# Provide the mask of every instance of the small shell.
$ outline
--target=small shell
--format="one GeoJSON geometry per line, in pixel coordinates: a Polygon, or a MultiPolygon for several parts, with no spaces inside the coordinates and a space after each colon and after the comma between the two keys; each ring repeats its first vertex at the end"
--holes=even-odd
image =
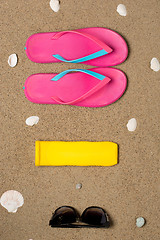
{"type": "Polygon", "coordinates": [[[2,206],[8,210],[8,212],[10,212],[15,213],[19,207],[20,207],[24,204],[24,200],[22,194],[17,191],[13,190],[9,190],[4,193],[3,194],[1,197],[0,202],[2,206]]]}
{"type": "Polygon", "coordinates": [[[60,8],[60,4],[59,0],[50,0],[50,5],[51,9],[55,12],[58,12],[60,8]]]}
{"type": "Polygon", "coordinates": [[[136,220],[136,226],[140,228],[144,226],[145,223],[145,219],[142,217],[138,217],[136,220]]]}
{"type": "Polygon", "coordinates": [[[156,72],[160,70],[160,64],[157,58],[154,57],[154,59],[153,57],[150,63],[150,67],[152,70],[156,72]]]}
{"type": "Polygon", "coordinates": [[[122,16],[126,16],[127,15],[127,11],[126,8],[124,4],[119,4],[117,7],[117,12],[122,16]]]}
{"type": "Polygon", "coordinates": [[[29,126],[32,126],[38,123],[39,121],[39,117],[37,116],[30,116],[32,117],[28,117],[26,120],[26,124],[29,126]]]}
{"type": "Polygon", "coordinates": [[[135,131],[137,126],[137,122],[135,118],[131,118],[128,122],[127,125],[128,131],[135,131]]]}
{"type": "Polygon", "coordinates": [[[17,55],[15,54],[11,54],[8,59],[8,63],[10,67],[15,67],[17,65],[18,59],[17,55]]]}
{"type": "Polygon", "coordinates": [[[76,189],[81,189],[82,188],[82,184],[81,183],[77,183],[79,184],[76,184],[76,189]]]}

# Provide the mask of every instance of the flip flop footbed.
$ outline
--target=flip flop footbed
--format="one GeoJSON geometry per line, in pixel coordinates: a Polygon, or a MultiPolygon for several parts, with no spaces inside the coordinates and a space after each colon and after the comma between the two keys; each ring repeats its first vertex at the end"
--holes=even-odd
{"type": "MultiPolygon", "coordinates": [[[[38,33],[31,36],[28,39],[25,47],[27,56],[31,61],[39,63],[43,63],[60,62],[60,61],[52,55],[59,55],[68,60],[72,60],[81,58],[97,52],[103,50],[102,47],[95,42],[88,38],[81,35],[70,32],[64,34],[60,37],[53,40],[53,39],[57,32],[52,32],[50,33],[38,33]]],[[[126,58],[128,54],[128,48],[126,43],[124,39],[117,33],[109,29],[105,28],[86,28],[82,29],[74,30],[84,34],[88,34],[92,36],[105,44],[112,49],[112,52],[100,57],[90,60],[81,63],[96,66],[102,66],[100,67],[113,66],[122,63],[126,58]]]]}
{"type": "MultiPolygon", "coordinates": [[[[51,97],[57,97],[61,99],[65,102],[69,102],[80,97],[93,88],[101,81],[94,77],[81,72],[77,72],[75,73],[70,73],[64,76],[56,82],[51,80],[58,74],[35,74],[28,77],[25,83],[24,88],[24,92],[28,100],[35,103],[44,104],[59,104],[51,97]]],[[[127,80],[125,74],[121,71],[117,69],[111,68],[96,68],[91,71],[107,76],[106,77],[112,79],[108,83],[94,94],[79,102],[73,105],[87,107],[100,107],[108,105],[118,100],[123,94],[126,88],[127,80]]]]}

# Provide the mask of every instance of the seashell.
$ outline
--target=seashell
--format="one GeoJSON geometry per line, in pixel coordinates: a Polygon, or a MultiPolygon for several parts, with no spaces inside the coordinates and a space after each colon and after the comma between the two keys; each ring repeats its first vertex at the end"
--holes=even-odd
{"type": "Polygon", "coordinates": [[[22,194],[17,191],[13,190],[9,190],[2,194],[0,201],[1,205],[9,211],[7,212],[11,212],[14,213],[18,211],[16,210],[24,204],[24,199],[22,195],[22,194]]]}
{"type": "Polygon", "coordinates": [[[79,184],[76,184],[76,189],[81,189],[82,188],[82,184],[81,183],[77,183],[79,184]]]}
{"type": "Polygon", "coordinates": [[[31,116],[26,119],[26,123],[28,126],[32,126],[38,123],[39,121],[39,117],[37,116],[31,116]]]}
{"type": "Polygon", "coordinates": [[[144,226],[145,223],[145,219],[142,217],[138,217],[136,220],[136,226],[140,228],[144,226]]]}
{"type": "Polygon", "coordinates": [[[60,8],[60,4],[59,0],[50,0],[50,5],[51,9],[55,12],[58,12],[60,8]]]}
{"type": "Polygon", "coordinates": [[[150,63],[150,67],[152,70],[156,72],[160,70],[160,64],[157,58],[154,57],[154,59],[153,57],[150,63]]]}
{"type": "Polygon", "coordinates": [[[124,4],[119,4],[117,7],[117,12],[122,16],[126,16],[127,15],[127,11],[126,8],[124,4]]]}
{"type": "Polygon", "coordinates": [[[15,67],[17,65],[18,59],[17,55],[15,54],[11,54],[8,59],[8,63],[10,67],[15,67]]]}
{"type": "Polygon", "coordinates": [[[137,122],[135,118],[131,118],[128,122],[127,125],[128,131],[135,131],[137,126],[137,122]]]}

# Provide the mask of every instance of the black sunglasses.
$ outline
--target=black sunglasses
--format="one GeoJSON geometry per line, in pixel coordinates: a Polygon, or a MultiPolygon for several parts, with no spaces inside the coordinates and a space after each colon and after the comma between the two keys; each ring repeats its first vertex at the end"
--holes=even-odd
{"type": "Polygon", "coordinates": [[[110,225],[107,213],[102,208],[94,206],[89,207],[85,209],[81,216],[79,214],[73,207],[67,206],[62,206],[55,210],[51,219],[48,224],[52,227],[57,228],[109,228],[110,225]]]}

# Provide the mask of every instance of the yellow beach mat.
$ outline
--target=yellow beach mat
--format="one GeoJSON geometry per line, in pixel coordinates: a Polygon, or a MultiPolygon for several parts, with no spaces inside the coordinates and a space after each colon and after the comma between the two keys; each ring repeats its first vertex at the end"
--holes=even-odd
{"type": "Polygon", "coordinates": [[[110,142],[87,142],[83,141],[79,142],[73,142],[53,141],[36,141],[35,146],[35,165],[38,166],[109,166],[116,165],[118,162],[118,146],[116,143],[110,142]]]}

